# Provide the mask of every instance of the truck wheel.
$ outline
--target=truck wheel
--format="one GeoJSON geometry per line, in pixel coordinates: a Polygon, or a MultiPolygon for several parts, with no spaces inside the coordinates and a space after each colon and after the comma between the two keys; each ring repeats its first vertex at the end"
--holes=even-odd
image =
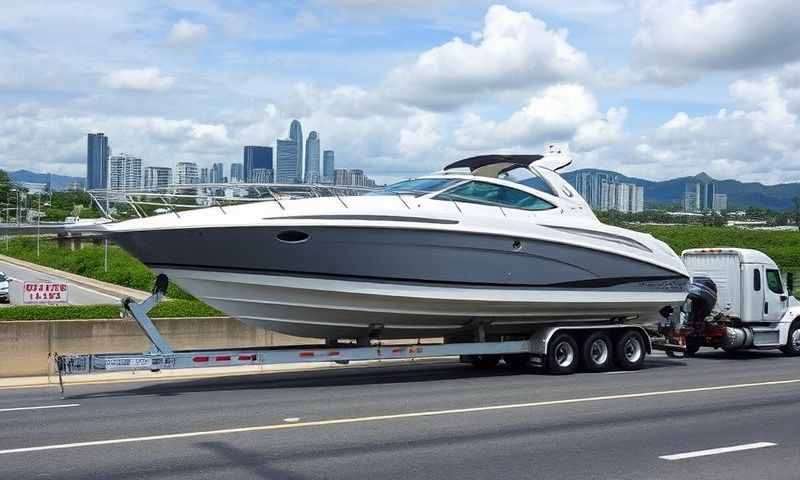
{"type": "Polygon", "coordinates": [[[693,341],[689,341],[691,342],[687,342],[686,347],[685,354],[688,356],[692,356],[696,354],[699,350],[700,348],[700,344],[693,341]]]}
{"type": "Polygon", "coordinates": [[[787,344],[783,347],[781,349],[784,354],[788,356],[800,356],[800,319],[795,320],[790,328],[787,341],[787,344]]]}
{"type": "Polygon", "coordinates": [[[480,369],[490,369],[496,367],[501,359],[501,355],[477,355],[470,359],[470,362],[473,366],[480,369]]]}
{"type": "Polygon", "coordinates": [[[615,343],[615,358],[617,366],[623,370],[637,370],[643,367],[646,354],[644,341],[641,334],[636,331],[628,331],[620,336],[615,343]]]}
{"type": "Polygon", "coordinates": [[[505,362],[508,367],[514,370],[522,370],[526,368],[530,365],[530,354],[521,353],[523,354],[512,354],[504,355],[503,358],[505,362]]]}
{"type": "Polygon", "coordinates": [[[575,373],[579,364],[579,357],[577,345],[572,336],[566,333],[559,333],[549,343],[547,357],[547,369],[550,373],[561,375],[575,373]]]}
{"type": "Polygon", "coordinates": [[[601,332],[596,332],[589,336],[583,343],[581,351],[582,361],[584,370],[588,372],[599,372],[609,370],[612,365],[612,342],[609,336],[601,332]]]}

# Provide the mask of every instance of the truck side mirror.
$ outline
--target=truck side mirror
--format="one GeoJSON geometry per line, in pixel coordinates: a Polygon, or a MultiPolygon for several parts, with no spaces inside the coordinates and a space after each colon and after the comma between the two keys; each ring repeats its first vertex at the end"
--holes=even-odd
{"type": "Polygon", "coordinates": [[[787,294],[791,296],[794,296],[794,274],[791,272],[787,272],[786,279],[787,294]]]}

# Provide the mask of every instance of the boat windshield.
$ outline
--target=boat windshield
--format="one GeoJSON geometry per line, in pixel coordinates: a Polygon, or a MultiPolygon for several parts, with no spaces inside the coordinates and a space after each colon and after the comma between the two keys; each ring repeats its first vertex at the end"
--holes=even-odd
{"type": "Polygon", "coordinates": [[[402,181],[388,186],[381,190],[368,193],[367,195],[386,195],[409,194],[420,196],[430,193],[440,191],[454,185],[462,180],[457,179],[437,178],[420,178],[410,180],[402,181]]]}
{"type": "Polygon", "coordinates": [[[555,205],[535,196],[517,189],[485,182],[471,181],[461,185],[457,186],[436,196],[436,199],[462,202],[535,211],[553,209],[555,205]]]}
{"type": "Polygon", "coordinates": [[[559,196],[552,189],[548,183],[541,177],[528,168],[521,167],[517,167],[500,173],[497,177],[499,179],[521,184],[526,186],[554,196],[559,196]]]}

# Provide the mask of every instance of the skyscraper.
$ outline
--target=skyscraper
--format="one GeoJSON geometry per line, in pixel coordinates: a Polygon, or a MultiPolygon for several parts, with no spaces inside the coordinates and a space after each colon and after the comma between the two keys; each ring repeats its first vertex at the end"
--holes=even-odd
{"type": "Polygon", "coordinates": [[[252,175],[252,170],[257,169],[273,169],[273,151],[272,147],[262,146],[245,146],[243,154],[243,164],[244,168],[243,175],[243,180],[246,182],[253,182],[252,175]]]}
{"type": "Polygon", "coordinates": [[[209,182],[209,169],[207,168],[201,168],[200,173],[200,183],[204,184],[209,182]]]}
{"type": "Polygon", "coordinates": [[[123,153],[109,157],[109,173],[110,188],[114,190],[127,191],[141,189],[142,183],[142,159],[137,157],[123,153]]]}
{"type": "Polygon", "coordinates": [[[175,183],[179,185],[184,185],[197,184],[199,181],[199,176],[197,164],[190,162],[178,162],[176,166],[176,174],[175,183]]]}
{"type": "Polygon", "coordinates": [[[294,139],[277,139],[277,167],[275,170],[275,181],[278,183],[296,183],[299,176],[298,169],[298,164],[296,160],[298,156],[297,152],[298,144],[294,139]]]}
{"type": "Polygon", "coordinates": [[[243,169],[243,163],[232,163],[230,167],[230,182],[235,183],[240,182],[244,180],[243,169]]]}
{"type": "Polygon", "coordinates": [[[334,151],[330,150],[325,150],[323,153],[323,182],[328,183],[333,183],[335,166],[334,163],[334,151]]]}
{"type": "Polygon", "coordinates": [[[210,181],[213,183],[223,183],[224,180],[223,165],[222,163],[213,163],[210,176],[210,181]]]}
{"type": "Polygon", "coordinates": [[[172,178],[172,169],[165,167],[146,167],[144,171],[144,187],[149,188],[164,187],[170,185],[172,178]]]}
{"type": "Polygon", "coordinates": [[[303,137],[301,123],[297,120],[293,120],[290,125],[290,129],[289,138],[295,141],[296,145],[296,179],[293,183],[302,183],[303,175],[302,177],[303,147],[303,137]]]}
{"type": "Polygon", "coordinates": [[[94,134],[90,133],[87,138],[87,162],[86,189],[93,189],[106,188],[108,180],[108,165],[110,154],[110,148],[108,144],[108,138],[102,133],[98,133],[94,134]]]}
{"type": "Polygon", "coordinates": [[[305,158],[304,179],[305,183],[320,183],[320,142],[318,134],[316,131],[311,131],[308,136],[306,141],[305,158]]]}

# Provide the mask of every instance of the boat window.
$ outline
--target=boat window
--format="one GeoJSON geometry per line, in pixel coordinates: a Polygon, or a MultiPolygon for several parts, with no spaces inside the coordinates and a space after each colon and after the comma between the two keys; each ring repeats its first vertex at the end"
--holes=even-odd
{"type": "Polygon", "coordinates": [[[766,279],[769,290],[777,294],[784,294],[783,285],[781,279],[780,274],[778,270],[774,270],[768,269],[766,272],[766,279]]]}
{"type": "Polygon", "coordinates": [[[454,185],[462,180],[457,179],[435,178],[421,178],[403,181],[388,186],[381,190],[367,193],[367,195],[386,195],[411,194],[419,196],[442,190],[454,185]]]}
{"type": "Polygon", "coordinates": [[[436,199],[505,207],[529,210],[545,210],[555,208],[553,204],[525,192],[509,187],[484,182],[473,181],[457,186],[436,196],[436,199]]]}
{"type": "Polygon", "coordinates": [[[554,192],[548,183],[541,177],[528,168],[522,167],[516,167],[500,173],[497,178],[499,179],[521,184],[534,189],[550,194],[554,196],[558,196],[558,194],[554,192]]]}

